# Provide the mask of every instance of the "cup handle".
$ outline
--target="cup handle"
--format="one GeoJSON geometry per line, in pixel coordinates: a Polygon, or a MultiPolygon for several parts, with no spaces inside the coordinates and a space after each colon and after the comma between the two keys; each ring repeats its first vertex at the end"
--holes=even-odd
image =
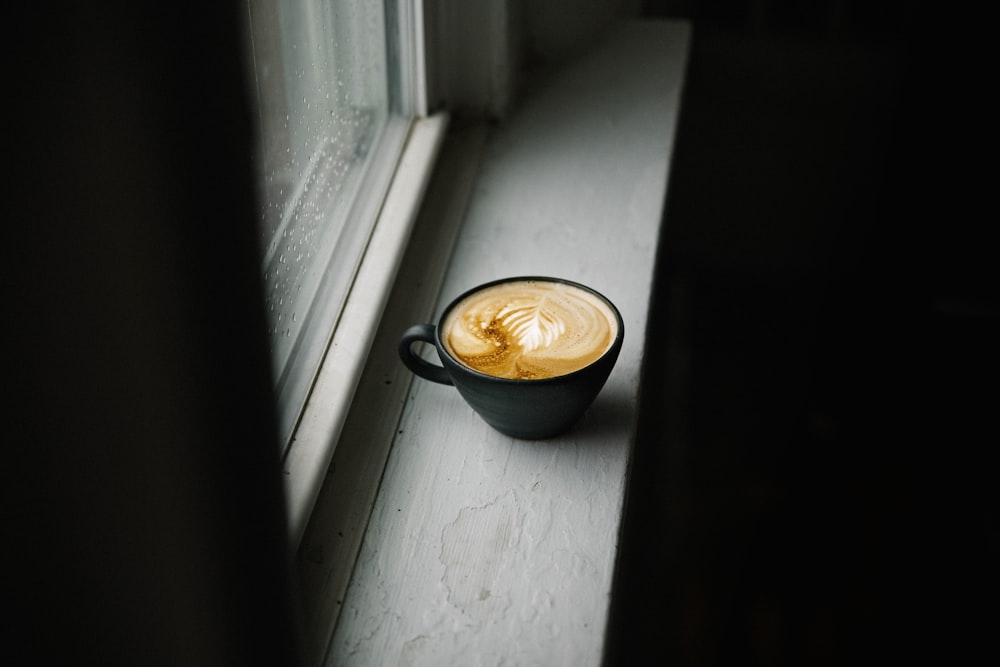
{"type": "Polygon", "coordinates": [[[443,367],[429,362],[413,352],[412,347],[413,342],[423,342],[435,345],[435,326],[430,324],[417,324],[406,329],[402,335],[398,348],[399,355],[404,364],[414,373],[427,380],[448,385],[454,384],[443,367]]]}

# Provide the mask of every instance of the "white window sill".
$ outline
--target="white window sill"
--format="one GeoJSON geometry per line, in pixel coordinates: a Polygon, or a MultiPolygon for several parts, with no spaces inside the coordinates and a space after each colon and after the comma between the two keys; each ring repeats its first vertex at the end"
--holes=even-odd
{"type": "Polygon", "coordinates": [[[481,127],[453,133],[431,186],[347,420],[297,558],[309,654],[318,660],[337,621],[327,657],[329,664],[465,664],[470,657],[513,664],[596,665],[601,661],[635,422],[648,305],[689,37],[686,23],[630,21],[616,25],[598,48],[564,69],[537,81],[513,116],[488,138],[477,173],[473,167],[486,136],[481,127]],[[610,297],[625,317],[625,344],[611,379],[579,425],[563,437],[539,442],[517,441],[493,431],[468,408],[453,388],[412,379],[396,358],[396,340],[405,325],[435,319],[442,305],[466,288],[491,279],[518,274],[555,275],[588,284],[610,297]]]}

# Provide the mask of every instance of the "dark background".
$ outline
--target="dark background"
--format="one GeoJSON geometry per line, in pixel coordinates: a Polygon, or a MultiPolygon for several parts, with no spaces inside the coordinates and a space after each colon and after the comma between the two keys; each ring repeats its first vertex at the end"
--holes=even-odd
{"type": "Polygon", "coordinates": [[[950,5],[929,3],[693,0],[646,3],[649,14],[692,19],[693,44],[667,200],[645,370],[640,438],[636,445],[606,660],[608,664],[711,665],[898,664],[917,659],[962,663],[979,649],[994,657],[998,557],[997,486],[988,454],[995,445],[997,307],[988,230],[995,222],[984,153],[994,144],[987,133],[983,19],[950,5]]]}
{"type": "Polygon", "coordinates": [[[7,67],[3,83],[5,193],[0,199],[4,228],[4,413],[2,601],[5,621],[0,627],[0,663],[12,665],[295,665],[297,644],[268,348],[258,259],[251,126],[244,81],[239,4],[139,2],[22,4],[8,14],[0,52],[7,67]]]}

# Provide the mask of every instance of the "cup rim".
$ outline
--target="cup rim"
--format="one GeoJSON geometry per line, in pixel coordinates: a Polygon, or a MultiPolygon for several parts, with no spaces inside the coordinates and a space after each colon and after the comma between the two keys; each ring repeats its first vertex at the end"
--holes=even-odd
{"type": "Polygon", "coordinates": [[[438,319],[435,329],[435,340],[437,348],[445,353],[450,361],[474,376],[505,384],[533,386],[563,382],[567,379],[587,371],[622,345],[624,334],[624,319],[615,304],[603,294],[595,289],[575,281],[563,278],[549,276],[530,275],[526,276],[515,276],[491,280],[468,289],[451,300],[438,319]],[[468,296],[487,288],[504,283],[521,281],[533,281],[565,284],[590,293],[597,297],[607,305],[616,318],[617,328],[615,338],[601,356],[590,363],[572,372],[546,378],[530,379],[508,378],[484,373],[465,364],[453,355],[442,339],[443,325],[448,315],[457,304],[468,296]]]}

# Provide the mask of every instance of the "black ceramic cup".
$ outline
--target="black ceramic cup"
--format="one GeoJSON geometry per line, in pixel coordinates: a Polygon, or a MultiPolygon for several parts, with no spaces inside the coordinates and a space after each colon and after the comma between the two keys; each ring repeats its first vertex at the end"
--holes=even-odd
{"type": "Polygon", "coordinates": [[[469,290],[450,302],[436,325],[420,324],[409,327],[402,335],[398,348],[402,362],[415,374],[430,381],[455,386],[466,402],[491,426],[502,433],[521,439],[544,439],[563,433],[576,423],[601,390],[617,360],[623,343],[624,326],[621,314],[611,302],[595,290],[574,282],[557,278],[530,276],[509,278],[490,282],[469,290]],[[453,353],[443,337],[447,335],[443,330],[452,310],[476,293],[507,283],[555,283],[582,291],[606,306],[602,311],[611,322],[609,345],[598,357],[583,367],[564,374],[536,379],[520,379],[501,377],[477,370],[464,363],[453,353]],[[434,345],[442,366],[431,363],[413,352],[413,345],[416,341],[434,345]]]}

